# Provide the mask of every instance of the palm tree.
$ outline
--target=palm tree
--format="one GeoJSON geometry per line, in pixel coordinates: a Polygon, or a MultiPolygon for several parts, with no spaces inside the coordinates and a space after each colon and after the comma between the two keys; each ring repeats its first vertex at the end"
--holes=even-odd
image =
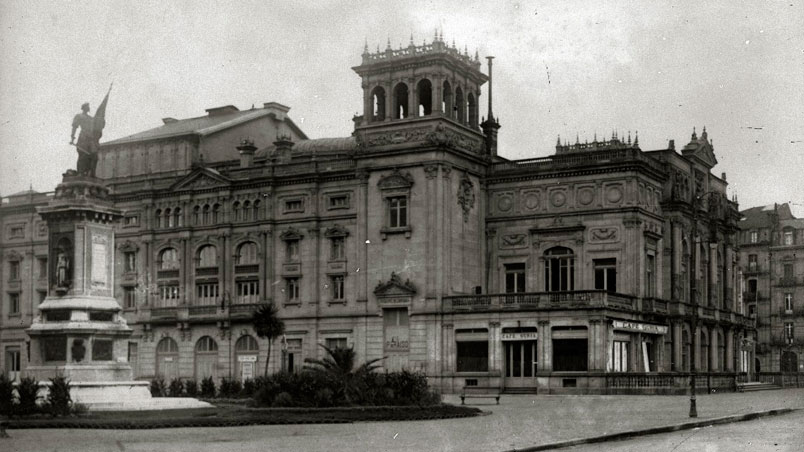
{"type": "Polygon", "coordinates": [[[323,344],[318,344],[327,351],[327,356],[322,359],[315,359],[309,358],[305,359],[307,369],[324,374],[326,378],[332,381],[340,387],[340,391],[347,403],[351,403],[351,393],[358,389],[356,387],[365,375],[373,372],[382,366],[378,363],[386,358],[384,357],[370,360],[355,368],[356,358],[356,353],[353,348],[338,347],[334,348],[330,348],[323,344]]]}
{"type": "Polygon", "coordinates": [[[253,327],[259,338],[268,338],[268,352],[265,365],[265,376],[267,376],[272,344],[275,339],[283,335],[285,331],[285,326],[283,320],[278,315],[278,310],[272,301],[270,303],[262,305],[254,312],[252,319],[253,327]]]}

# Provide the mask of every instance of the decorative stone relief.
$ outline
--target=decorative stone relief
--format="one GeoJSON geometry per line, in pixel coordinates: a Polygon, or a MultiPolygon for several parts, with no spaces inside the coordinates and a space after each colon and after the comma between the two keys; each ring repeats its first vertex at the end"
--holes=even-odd
{"type": "Polygon", "coordinates": [[[594,187],[583,187],[578,189],[577,194],[577,200],[580,205],[585,206],[592,204],[594,200],[595,195],[595,191],[594,187]]]}
{"type": "Polygon", "coordinates": [[[623,197],[623,193],[621,185],[613,185],[607,187],[606,192],[606,199],[609,203],[614,204],[619,204],[623,197]]]}
{"type": "Polygon", "coordinates": [[[480,153],[483,144],[480,140],[474,139],[452,130],[447,129],[443,124],[438,124],[435,129],[427,135],[427,141],[432,144],[441,145],[463,149],[476,153],[480,153]]]}
{"type": "Polygon", "coordinates": [[[427,127],[413,129],[380,133],[368,135],[366,138],[366,142],[368,146],[380,146],[406,143],[410,142],[423,141],[429,137],[431,128],[427,127]]]}
{"type": "Polygon", "coordinates": [[[464,223],[468,221],[470,211],[473,207],[475,202],[474,185],[466,174],[464,174],[459,184],[458,197],[458,204],[462,207],[464,223]]]}
{"type": "Polygon", "coordinates": [[[541,193],[538,189],[533,191],[529,191],[523,192],[523,205],[526,210],[531,211],[539,209],[541,202],[541,193]]]}
{"type": "Polygon", "coordinates": [[[527,234],[512,234],[501,236],[500,248],[523,248],[528,246],[527,238],[527,234]]]}
{"type": "Polygon", "coordinates": [[[401,173],[397,167],[391,174],[381,177],[377,184],[380,189],[387,189],[410,188],[413,184],[414,180],[410,173],[401,173]]]}
{"type": "Polygon", "coordinates": [[[619,230],[616,226],[611,226],[609,227],[601,227],[591,228],[589,232],[589,243],[615,243],[620,241],[620,237],[619,230]]]}
{"type": "Polygon", "coordinates": [[[503,212],[509,212],[512,210],[514,203],[514,198],[513,193],[509,192],[497,193],[497,207],[498,211],[503,212]]]}
{"type": "Polygon", "coordinates": [[[432,179],[438,176],[438,166],[436,165],[426,165],[424,168],[425,173],[427,179],[432,179]]]}
{"type": "Polygon", "coordinates": [[[552,206],[555,207],[561,207],[565,205],[567,200],[567,196],[564,189],[558,189],[551,191],[549,198],[552,206]]]}

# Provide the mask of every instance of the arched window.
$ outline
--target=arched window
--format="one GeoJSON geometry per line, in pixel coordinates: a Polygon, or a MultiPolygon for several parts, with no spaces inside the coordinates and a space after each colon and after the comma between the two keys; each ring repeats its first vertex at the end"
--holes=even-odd
{"type": "Polygon", "coordinates": [[[470,93],[467,95],[468,111],[468,122],[470,127],[474,128],[478,128],[478,108],[476,99],[474,93],[470,93]]]}
{"type": "Polygon", "coordinates": [[[157,209],[154,214],[154,216],[156,224],[156,228],[163,228],[163,220],[162,211],[161,209],[157,209]]]}
{"type": "Polygon", "coordinates": [[[242,214],[241,205],[239,201],[235,201],[232,206],[232,210],[233,218],[234,221],[242,221],[242,214]]]}
{"type": "Polygon", "coordinates": [[[257,251],[257,247],[256,243],[252,242],[245,242],[239,246],[237,253],[237,258],[236,265],[254,264],[258,263],[257,251]]]}
{"type": "Polygon", "coordinates": [[[208,336],[203,336],[197,341],[195,351],[195,379],[200,380],[208,377],[217,378],[217,364],[218,346],[215,340],[208,336]]]}
{"type": "Polygon", "coordinates": [[[372,110],[372,114],[371,121],[381,121],[385,119],[385,108],[386,96],[385,91],[382,87],[378,86],[373,89],[371,94],[372,110]]]}
{"type": "Polygon", "coordinates": [[[465,111],[466,107],[465,103],[462,89],[458,86],[455,91],[455,102],[453,118],[462,124],[465,123],[465,111]]]}
{"type": "Polygon", "coordinates": [[[409,93],[408,86],[404,83],[398,83],[394,90],[394,119],[403,119],[409,117],[408,105],[409,93]]]}
{"type": "Polygon", "coordinates": [[[239,338],[236,343],[235,348],[237,352],[255,352],[259,350],[259,346],[257,340],[253,336],[249,335],[244,335],[239,338]]]}
{"type": "Polygon", "coordinates": [[[213,205],[212,210],[212,224],[218,224],[221,220],[221,208],[220,204],[215,204],[213,205]]]}
{"type": "Polygon", "coordinates": [[[202,209],[202,224],[206,225],[211,224],[211,207],[208,205],[204,205],[202,209]]]}
{"type": "Polygon", "coordinates": [[[194,206],[193,211],[193,224],[196,225],[200,225],[201,223],[201,210],[200,206],[194,206]]]}
{"type": "Polygon", "coordinates": [[[179,264],[178,253],[175,248],[166,248],[161,251],[159,255],[158,261],[160,270],[170,270],[179,268],[179,264]]]}
{"type": "Polygon", "coordinates": [[[700,364],[699,370],[706,373],[709,369],[710,350],[709,347],[709,332],[703,327],[700,332],[699,350],[700,364]]]}
{"type": "Polygon", "coordinates": [[[171,380],[178,377],[178,346],[175,340],[166,336],[158,343],[156,351],[156,374],[167,380],[171,380]]]}
{"type": "Polygon", "coordinates": [[[545,290],[549,292],[558,291],[570,291],[574,290],[574,256],[571,249],[563,247],[555,247],[548,249],[545,253],[545,290]]]}
{"type": "Polygon", "coordinates": [[[260,200],[255,200],[253,203],[252,208],[253,212],[252,219],[256,221],[261,219],[261,209],[260,211],[261,204],[260,200]]]}
{"type": "Polygon", "coordinates": [[[171,228],[175,226],[173,220],[172,212],[170,208],[168,208],[164,210],[164,224],[165,224],[167,228],[171,228]]]}
{"type": "Polygon", "coordinates": [[[417,108],[419,116],[426,116],[432,114],[432,83],[427,79],[423,79],[417,83],[417,108]]]}
{"type": "Polygon", "coordinates": [[[198,252],[198,267],[202,268],[205,267],[213,267],[217,266],[217,251],[215,246],[211,245],[205,245],[200,248],[198,252]]]}
{"type": "Polygon", "coordinates": [[[183,225],[183,217],[181,208],[175,208],[173,212],[174,219],[174,223],[176,227],[182,227],[183,225]]]}
{"type": "Polygon", "coordinates": [[[245,221],[249,221],[252,219],[251,216],[251,205],[250,201],[246,200],[243,204],[243,220],[245,221]]]}
{"type": "Polygon", "coordinates": [[[453,97],[452,88],[449,82],[445,80],[442,86],[442,98],[443,96],[442,105],[442,111],[447,117],[452,117],[453,105],[453,97]]]}

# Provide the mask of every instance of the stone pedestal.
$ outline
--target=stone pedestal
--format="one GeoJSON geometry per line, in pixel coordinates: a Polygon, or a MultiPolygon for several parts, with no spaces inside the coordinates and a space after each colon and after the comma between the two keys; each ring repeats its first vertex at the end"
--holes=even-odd
{"type": "MultiPolygon", "coordinates": [[[[49,378],[60,375],[70,380],[72,400],[92,407],[113,406],[120,410],[153,405],[147,382],[134,381],[131,367],[127,359],[128,346],[127,339],[132,332],[122,315],[122,309],[114,297],[114,236],[113,225],[122,215],[108,200],[108,190],[99,179],[67,173],[56,191],[54,198],[46,207],[40,208],[39,213],[47,221],[49,233],[48,256],[48,295],[38,308],[38,313],[27,332],[31,339],[30,358],[27,374],[38,379],[47,387],[49,378]]],[[[186,407],[191,402],[183,402],[181,407],[186,407]]],[[[196,401],[201,406],[209,406],[196,401]]]]}

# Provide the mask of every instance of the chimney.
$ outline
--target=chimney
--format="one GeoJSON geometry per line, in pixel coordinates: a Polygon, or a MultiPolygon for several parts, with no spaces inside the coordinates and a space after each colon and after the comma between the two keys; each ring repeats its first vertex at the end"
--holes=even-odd
{"type": "Polygon", "coordinates": [[[168,124],[178,122],[178,120],[174,118],[170,117],[165,117],[167,118],[162,118],[163,124],[168,124]]]}
{"type": "Polygon", "coordinates": [[[675,150],[675,143],[673,139],[671,139],[670,141],[669,139],[668,149],[671,150],[675,150]]]}
{"type": "Polygon", "coordinates": [[[267,102],[269,103],[264,103],[263,108],[271,113],[277,121],[284,121],[290,108],[286,106],[276,102],[267,102]]]}
{"type": "Polygon", "coordinates": [[[237,146],[240,156],[240,167],[243,168],[251,167],[253,164],[254,154],[257,148],[254,145],[253,140],[246,138],[241,141],[240,146],[237,146]]]}
{"type": "Polygon", "coordinates": [[[275,146],[275,156],[277,160],[281,163],[290,161],[291,157],[291,151],[294,144],[289,135],[282,134],[277,136],[277,140],[273,143],[275,146]]]}
{"type": "Polygon", "coordinates": [[[239,112],[239,110],[236,106],[228,105],[227,106],[217,107],[204,110],[208,113],[209,117],[219,116],[239,112]]]}
{"type": "Polygon", "coordinates": [[[722,172],[721,180],[725,181],[727,180],[727,176],[726,172],[722,172]]]}

